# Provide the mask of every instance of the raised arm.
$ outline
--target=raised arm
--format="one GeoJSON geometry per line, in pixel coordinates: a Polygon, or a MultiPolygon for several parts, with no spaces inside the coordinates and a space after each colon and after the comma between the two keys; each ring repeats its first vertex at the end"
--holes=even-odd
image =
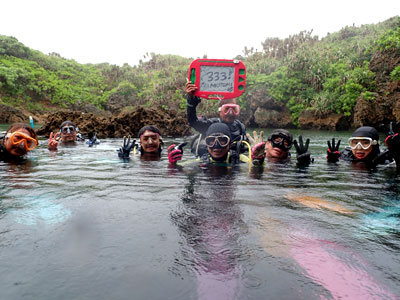
{"type": "Polygon", "coordinates": [[[385,140],[385,143],[388,148],[390,154],[393,158],[395,161],[397,166],[399,167],[400,165],[400,133],[399,135],[400,127],[400,123],[397,123],[393,129],[392,123],[391,121],[389,130],[386,134],[387,136],[385,140]]]}
{"type": "Polygon", "coordinates": [[[197,106],[201,101],[200,97],[194,96],[194,94],[197,89],[197,87],[193,84],[189,82],[187,82],[185,86],[185,90],[187,94],[187,116],[189,125],[196,130],[204,134],[210,124],[209,124],[208,120],[198,119],[196,109],[197,106]]]}

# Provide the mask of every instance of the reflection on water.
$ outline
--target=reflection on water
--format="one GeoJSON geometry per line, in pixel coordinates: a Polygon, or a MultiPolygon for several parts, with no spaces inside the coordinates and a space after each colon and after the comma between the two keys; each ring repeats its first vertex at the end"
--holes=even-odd
{"type": "MultiPolygon", "coordinates": [[[[375,172],[346,162],[326,164],[326,141],[334,136],[330,133],[306,131],[303,136],[312,138],[310,146],[315,162],[307,168],[298,168],[294,162],[269,164],[263,169],[250,169],[245,164],[238,168],[197,168],[169,169],[165,152],[160,160],[143,160],[134,156],[128,161],[118,160],[116,151],[122,140],[109,139],[91,148],[83,144],[76,147],[61,148],[56,152],[48,152],[44,142],[30,154],[29,160],[16,164],[0,163],[0,285],[4,299],[280,299],[400,299],[400,283],[400,176],[393,166],[380,166],[375,172]]],[[[349,133],[335,133],[336,139],[349,133]]],[[[173,141],[166,138],[167,146],[173,141]]]]}
{"type": "Polygon", "coordinates": [[[27,196],[22,198],[13,208],[12,213],[15,217],[15,221],[21,224],[30,225],[35,225],[40,222],[43,222],[47,224],[54,224],[66,221],[66,219],[70,216],[71,212],[67,209],[64,208],[62,204],[56,203],[53,195],[39,195],[37,196],[27,196]]]}
{"type": "Polygon", "coordinates": [[[239,237],[246,233],[246,226],[242,219],[242,213],[239,206],[236,202],[235,196],[236,188],[233,174],[228,168],[215,166],[205,170],[205,178],[203,182],[196,180],[196,174],[188,174],[188,182],[185,186],[185,190],[182,196],[182,203],[179,210],[171,215],[172,220],[177,226],[181,235],[185,240],[182,245],[182,256],[185,260],[177,263],[196,275],[198,299],[234,299],[239,297],[239,286],[240,264],[246,261],[245,256],[239,244],[239,237]]]}

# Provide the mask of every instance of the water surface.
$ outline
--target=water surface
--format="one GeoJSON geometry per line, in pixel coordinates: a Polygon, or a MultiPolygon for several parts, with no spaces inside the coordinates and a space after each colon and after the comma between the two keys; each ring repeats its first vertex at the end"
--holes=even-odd
{"type": "MultiPolygon", "coordinates": [[[[349,137],[349,132],[293,131],[311,138],[311,151],[316,161],[307,168],[298,168],[295,163],[267,165],[263,171],[250,170],[246,164],[236,168],[211,168],[206,170],[188,166],[180,170],[168,168],[165,150],[160,161],[143,161],[137,156],[126,162],[119,160],[116,152],[122,139],[108,139],[92,149],[83,144],[51,152],[47,150],[45,141],[31,153],[25,163],[17,165],[0,162],[0,284],[2,299],[400,299],[400,198],[399,177],[394,166],[381,166],[373,172],[345,162],[336,165],[326,163],[326,141],[332,137],[349,137]]],[[[187,150],[183,157],[192,158],[187,150]]],[[[174,141],[166,138],[167,146],[174,141]]]]}

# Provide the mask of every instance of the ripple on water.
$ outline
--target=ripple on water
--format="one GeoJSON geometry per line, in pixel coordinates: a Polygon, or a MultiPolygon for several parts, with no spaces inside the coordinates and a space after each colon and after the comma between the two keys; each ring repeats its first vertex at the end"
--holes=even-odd
{"type": "MultiPolygon", "coordinates": [[[[250,172],[247,165],[221,172],[184,166],[183,170],[168,168],[165,151],[160,161],[146,162],[132,155],[129,161],[118,160],[115,150],[121,146],[121,139],[104,140],[98,147],[88,148],[86,144],[73,148],[63,148],[54,153],[48,151],[44,143],[32,153],[30,163],[16,166],[0,163],[0,195],[1,257],[4,282],[0,284],[8,299],[16,299],[28,291],[38,299],[67,297],[76,299],[106,297],[124,299],[134,294],[138,299],[211,299],[217,295],[224,299],[295,299],[346,298],[345,291],[368,298],[396,299],[400,296],[399,221],[400,177],[390,168],[380,168],[375,172],[357,170],[346,162],[327,164],[325,158],[326,142],[333,134],[321,132],[305,132],[302,136],[311,135],[310,147],[316,161],[307,168],[297,168],[293,160],[287,164],[267,164],[262,172],[250,172]],[[14,287],[13,282],[26,282],[26,288],[21,284],[14,287]],[[50,297],[44,290],[53,290],[50,297]]],[[[173,141],[166,138],[166,146],[173,141]]]]}

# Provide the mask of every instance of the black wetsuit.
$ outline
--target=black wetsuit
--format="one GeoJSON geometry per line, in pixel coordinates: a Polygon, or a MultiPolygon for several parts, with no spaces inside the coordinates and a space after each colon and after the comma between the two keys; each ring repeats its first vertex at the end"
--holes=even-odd
{"type": "Polygon", "coordinates": [[[6,158],[7,154],[7,153],[4,146],[1,144],[0,145],[0,160],[4,160],[6,158]]]}
{"type": "MultiPolygon", "coordinates": [[[[207,130],[211,124],[216,123],[225,123],[229,127],[231,134],[231,143],[237,141],[243,140],[248,141],[246,134],[245,124],[236,119],[231,123],[226,123],[220,118],[213,118],[205,119],[207,118],[198,119],[196,111],[196,106],[188,103],[187,108],[187,116],[189,125],[197,131],[202,135],[202,140],[204,140],[207,130]]],[[[205,153],[205,145],[200,143],[198,151],[196,151],[197,145],[197,141],[198,137],[192,142],[192,152],[201,155],[205,153]]],[[[198,102],[201,100],[197,97],[193,98],[198,102]]]]}
{"type": "MultiPolygon", "coordinates": [[[[221,118],[212,118],[208,119],[202,118],[203,119],[198,119],[196,111],[196,106],[187,104],[187,112],[188,122],[190,126],[199,132],[204,136],[209,126],[214,123],[220,122],[224,122],[221,118]]],[[[246,132],[245,125],[241,122],[236,119],[231,123],[224,123],[228,125],[231,132],[232,141],[237,141],[240,136],[246,136],[246,132]]],[[[197,98],[199,97],[194,97],[197,98]]]]}
{"type": "Polygon", "coordinates": [[[12,155],[6,150],[4,145],[2,144],[0,144],[0,161],[11,162],[16,162],[18,163],[26,161],[26,157],[24,156],[18,156],[12,155]]]}
{"type": "Polygon", "coordinates": [[[0,161],[4,161],[11,160],[12,158],[12,157],[5,148],[3,144],[0,144],[0,161]]]}
{"type": "Polygon", "coordinates": [[[341,154],[340,159],[345,160],[343,161],[359,162],[363,162],[367,164],[373,165],[382,164],[387,164],[393,161],[392,156],[387,152],[380,152],[379,148],[375,147],[369,155],[363,159],[357,159],[354,155],[351,148],[350,147],[346,147],[345,149],[341,151],[341,154]]]}

